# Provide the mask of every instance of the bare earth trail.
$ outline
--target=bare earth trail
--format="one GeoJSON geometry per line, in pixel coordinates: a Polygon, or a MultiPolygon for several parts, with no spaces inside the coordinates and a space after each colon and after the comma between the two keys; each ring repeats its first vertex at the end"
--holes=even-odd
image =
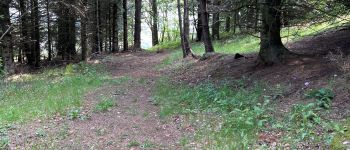
{"type": "Polygon", "coordinates": [[[179,141],[181,137],[181,132],[173,121],[163,120],[159,118],[159,108],[152,103],[152,89],[158,77],[163,75],[155,68],[159,63],[169,55],[165,54],[160,54],[140,52],[131,54],[121,54],[108,56],[101,61],[105,65],[114,78],[130,78],[124,83],[103,86],[98,89],[87,94],[83,104],[82,112],[90,119],[78,120],[70,120],[64,117],[58,115],[51,119],[46,121],[38,120],[32,123],[16,128],[10,132],[11,149],[108,149],[179,149],[179,141]],[[94,108],[99,101],[104,98],[111,98],[115,100],[118,105],[105,112],[95,112],[94,108]]]}

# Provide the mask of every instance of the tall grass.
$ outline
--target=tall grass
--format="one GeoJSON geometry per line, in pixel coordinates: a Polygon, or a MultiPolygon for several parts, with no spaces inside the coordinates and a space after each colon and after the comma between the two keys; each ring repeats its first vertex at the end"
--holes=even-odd
{"type": "Polygon", "coordinates": [[[97,88],[105,83],[113,81],[104,70],[101,66],[100,66],[82,63],[75,65],[69,65],[66,67],[57,69],[47,70],[39,74],[24,75],[12,77],[12,79],[0,85],[0,124],[10,123],[23,122],[32,120],[36,118],[44,118],[57,113],[65,114],[68,109],[75,107],[80,107],[85,94],[90,90],[97,88]]]}

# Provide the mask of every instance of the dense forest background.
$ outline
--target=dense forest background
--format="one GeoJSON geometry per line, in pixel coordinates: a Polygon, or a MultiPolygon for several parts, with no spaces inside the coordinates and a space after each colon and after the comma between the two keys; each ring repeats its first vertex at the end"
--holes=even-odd
{"type": "Polygon", "coordinates": [[[350,149],[350,0],[345,0],[0,0],[0,149],[243,149],[350,149]]]}
{"type": "Polygon", "coordinates": [[[285,28],[342,19],[349,13],[349,2],[345,0],[319,1],[306,0],[302,1],[283,1],[279,0],[261,1],[257,0],[241,1],[227,1],[223,0],[203,1],[179,1],[155,0],[145,1],[137,0],[133,1],[109,0],[82,0],[76,1],[54,0],[3,0],[1,4],[1,21],[2,65],[8,73],[14,73],[14,64],[26,64],[34,68],[40,67],[43,62],[58,60],[86,60],[90,55],[104,52],[113,53],[141,49],[141,24],[147,25],[150,29],[152,34],[151,38],[153,46],[164,43],[181,40],[184,50],[184,57],[190,53],[189,41],[204,41],[206,52],[212,52],[211,40],[220,39],[222,33],[227,33],[231,36],[238,34],[248,34],[261,37],[261,60],[267,63],[276,62],[275,56],[270,56],[270,48],[280,51],[272,55],[279,55],[288,51],[283,50],[279,32],[281,28],[285,28]],[[276,46],[269,46],[271,44],[276,46]]]}

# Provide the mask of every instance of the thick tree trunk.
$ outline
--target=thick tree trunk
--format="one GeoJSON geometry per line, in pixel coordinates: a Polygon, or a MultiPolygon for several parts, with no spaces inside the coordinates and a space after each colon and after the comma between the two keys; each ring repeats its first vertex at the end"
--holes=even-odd
{"type": "Polygon", "coordinates": [[[38,0],[32,0],[32,12],[33,30],[31,36],[34,41],[34,42],[32,45],[32,56],[34,61],[33,62],[32,67],[38,68],[39,66],[40,68],[40,26],[39,19],[40,21],[39,11],[39,7],[38,0]]]}
{"type": "Polygon", "coordinates": [[[158,9],[157,0],[152,0],[152,19],[153,17],[152,21],[153,19],[152,28],[152,45],[154,46],[159,44],[158,29],[158,9]]]}
{"type": "Polygon", "coordinates": [[[142,0],[135,0],[135,19],[134,36],[134,48],[137,49],[141,49],[141,14],[142,4],[142,0]]]}
{"type": "MultiPolygon", "coordinates": [[[[76,57],[76,38],[75,34],[76,30],[75,24],[76,20],[75,15],[75,11],[71,8],[64,4],[60,4],[60,12],[56,15],[58,15],[58,47],[58,55],[61,55],[62,59],[65,60],[70,60],[76,57]]],[[[67,4],[71,4],[67,1],[66,2],[67,4]]]]}
{"type": "Polygon", "coordinates": [[[183,35],[183,27],[182,16],[181,5],[180,0],[177,0],[178,17],[179,23],[180,37],[181,41],[181,45],[183,52],[183,57],[186,57],[185,52],[184,43],[184,39],[182,35],[183,35]]]}
{"type": "Polygon", "coordinates": [[[128,51],[128,22],[127,18],[128,20],[127,13],[128,10],[127,5],[127,0],[123,0],[123,49],[124,53],[126,51],[128,51]]]}
{"type": "Polygon", "coordinates": [[[280,32],[281,28],[281,19],[280,21],[281,11],[280,13],[282,2],[281,4],[281,0],[266,0],[266,1],[262,8],[263,8],[262,23],[261,38],[261,42],[259,56],[260,63],[264,65],[273,65],[273,64],[281,62],[284,56],[290,53],[287,48],[283,45],[281,38],[280,32]]]}
{"type": "Polygon", "coordinates": [[[7,74],[13,74],[14,72],[13,50],[12,47],[12,37],[10,32],[7,32],[11,30],[11,25],[9,9],[10,0],[1,0],[0,5],[0,37],[2,37],[2,39],[0,39],[0,50],[2,58],[2,62],[0,64],[2,64],[5,72],[7,74]]]}
{"type": "Polygon", "coordinates": [[[183,23],[184,21],[183,30],[183,38],[184,52],[183,56],[186,57],[191,54],[191,49],[189,41],[189,13],[188,0],[184,0],[184,19],[183,23]]]}
{"type": "Polygon", "coordinates": [[[210,53],[214,52],[214,50],[210,36],[209,29],[208,20],[209,20],[207,16],[208,16],[207,7],[207,0],[199,0],[200,2],[200,10],[202,15],[201,15],[203,30],[203,38],[202,36],[204,43],[205,47],[205,51],[206,53],[210,53]]]}

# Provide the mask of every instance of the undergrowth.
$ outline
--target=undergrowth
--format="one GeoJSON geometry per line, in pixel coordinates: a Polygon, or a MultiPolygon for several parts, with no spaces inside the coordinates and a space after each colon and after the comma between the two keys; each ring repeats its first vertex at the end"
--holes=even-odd
{"type": "MultiPolygon", "coordinates": [[[[308,92],[306,97],[313,100],[309,103],[295,104],[291,106],[291,111],[283,115],[281,118],[274,115],[277,108],[274,105],[274,101],[277,97],[276,93],[280,95],[282,92],[274,92],[279,87],[268,88],[262,83],[254,83],[252,86],[246,87],[246,79],[238,80],[231,82],[216,84],[206,82],[199,85],[191,86],[181,84],[174,85],[165,79],[161,79],[157,84],[154,95],[154,100],[161,108],[160,116],[164,118],[175,115],[184,115],[187,120],[196,130],[193,136],[189,135],[184,139],[200,143],[200,148],[207,149],[252,149],[252,147],[260,147],[256,143],[260,132],[265,131],[276,132],[283,131],[283,136],[280,141],[279,146],[284,147],[286,143],[292,148],[297,148],[306,141],[312,144],[327,147],[332,143],[335,134],[345,132],[345,129],[340,124],[322,117],[330,107],[334,94],[330,89],[323,88],[314,91],[308,92]]],[[[183,140],[181,143],[192,143],[183,140]]],[[[184,144],[184,148],[190,145],[184,144]]]]}
{"type": "Polygon", "coordinates": [[[0,123],[4,124],[9,123],[17,123],[29,121],[36,118],[49,117],[50,115],[58,113],[65,114],[73,108],[78,108],[81,106],[85,93],[106,83],[113,84],[118,84],[123,82],[127,79],[113,79],[106,73],[101,65],[95,65],[83,63],[74,64],[61,68],[46,70],[38,74],[33,74],[17,75],[10,78],[7,81],[0,85],[0,123]]]}

